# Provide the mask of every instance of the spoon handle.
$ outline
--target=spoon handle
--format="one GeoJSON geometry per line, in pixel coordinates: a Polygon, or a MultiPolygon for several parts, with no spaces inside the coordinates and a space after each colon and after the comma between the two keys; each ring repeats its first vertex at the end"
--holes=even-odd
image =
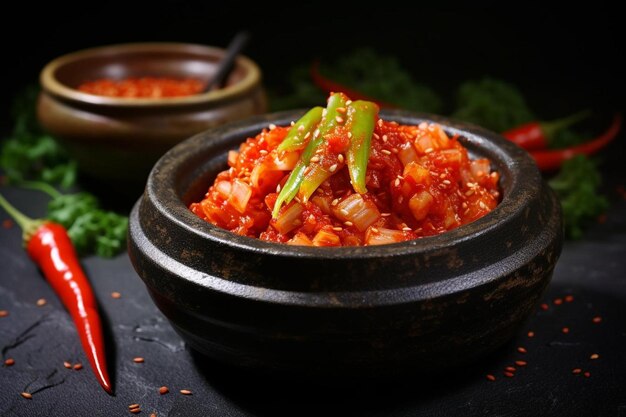
{"type": "Polygon", "coordinates": [[[244,31],[238,33],[231,41],[214,77],[208,82],[204,89],[205,92],[209,91],[215,87],[220,88],[224,86],[225,82],[233,68],[235,60],[240,51],[243,49],[248,42],[250,36],[248,32],[244,31]]]}

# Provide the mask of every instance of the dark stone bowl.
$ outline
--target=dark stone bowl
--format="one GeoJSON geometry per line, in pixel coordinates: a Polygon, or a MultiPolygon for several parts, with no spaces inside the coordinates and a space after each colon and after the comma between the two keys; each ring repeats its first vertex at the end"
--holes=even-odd
{"type": "Polygon", "coordinates": [[[449,134],[458,134],[473,156],[487,156],[501,174],[502,200],[497,208],[479,220],[440,235],[402,243],[370,247],[334,248],[299,247],[270,243],[235,235],[205,222],[188,210],[188,204],[201,198],[217,173],[226,168],[227,152],[271,123],[284,126],[301,115],[302,111],[277,113],[253,118],[198,134],[171,149],[157,162],[149,176],[144,193],[131,212],[129,235],[129,254],[134,267],[148,289],[154,301],[189,346],[221,362],[257,369],[328,375],[386,375],[410,370],[431,371],[468,363],[494,351],[512,337],[535,308],[551,278],[563,244],[561,206],[527,153],[494,133],[437,116],[397,111],[382,112],[383,119],[414,125],[424,121],[440,123],[449,134]]]}

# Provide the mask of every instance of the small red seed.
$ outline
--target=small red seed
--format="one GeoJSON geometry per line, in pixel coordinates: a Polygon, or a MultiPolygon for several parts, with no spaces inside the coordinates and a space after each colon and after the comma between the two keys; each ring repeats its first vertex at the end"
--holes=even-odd
{"type": "Polygon", "coordinates": [[[549,308],[548,304],[544,303],[542,304],[540,305],[542,306],[540,306],[543,311],[544,309],[544,311],[549,309],[549,308]]]}
{"type": "Polygon", "coordinates": [[[11,219],[5,219],[2,224],[5,229],[9,229],[12,228],[14,223],[13,222],[11,219]]]}
{"type": "Polygon", "coordinates": [[[562,333],[567,334],[569,333],[570,329],[567,327],[563,327],[562,329],[562,333]]]}
{"type": "Polygon", "coordinates": [[[591,376],[590,372],[586,371],[588,372],[584,372],[584,377],[589,378],[591,376]]]}
{"type": "Polygon", "coordinates": [[[138,363],[142,363],[144,362],[144,358],[140,357],[135,357],[133,360],[133,362],[138,363]]]}
{"type": "Polygon", "coordinates": [[[83,367],[81,363],[78,363],[74,365],[73,368],[75,370],[81,370],[83,367]]]}
{"type": "Polygon", "coordinates": [[[519,360],[515,361],[515,363],[517,366],[526,366],[527,364],[527,362],[526,361],[519,360]]]}
{"type": "Polygon", "coordinates": [[[568,295],[564,297],[564,301],[569,303],[574,301],[574,296],[570,295],[568,295]]]}
{"type": "Polygon", "coordinates": [[[516,368],[511,366],[509,366],[505,368],[506,371],[511,372],[515,372],[516,370],[516,368]]]}
{"type": "Polygon", "coordinates": [[[559,298],[557,298],[553,300],[553,303],[556,305],[561,305],[563,303],[563,299],[559,298]]]}
{"type": "Polygon", "coordinates": [[[596,323],[600,323],[602,321],[602,317],[598,316],[597,316],[592,319],[592,322],[598,324],[596,323]]]}
{"type": "Polygon", "coordinates": [[[487,374],[486,377],[487,379],[491,381],[495,381],[496,379],[496,377],[495,376],[491,374],[487,374]]]}
{"type": "Polygon", "coordinates": [[[529,331],[527,335],[530,339],[531,338],[535,336],[535,333],[533,331],[529,331]]]}
{"type": "Polygon", "coordinates": [[[508,378],[514,377],[514,373],[510,372],[504,372],[504,374],[506,377],[510,377],[508,378]]]}
{"type": "Polygon", "coordinates": [[[579,374],[583,371],[579,368],[574,368],[572,371],[573,374],[579,374]]]}
{"type": "Polygon", "coordinates": [[[32,394],[27,392],[22,392],[20,395],[24,398],[28,399],[32,399],[32,394]]]}
{"type": "Polygon", "coordinates": [[[11,366],[15,364],[15,360],[11,358],[7,358],[4,362],[4,365],[7,366],[11,366]]]}
{"type": "Polygon", "coordinates": [[[591,360],[595,360],[599,358],[599,355],[595,353],[591,355],[590,358],[591,360]]]}
{"type": "Polygon", "coordinates": [[[192,391],[185,389],[181,389],[180,392],[181,394],[186,395],[192,395],[192,391]]]}
{"type": "Polygon", "coordinates": [[[6,310],[0,310],[0,317],[7,317],[9,314],[10,313],[6,310]]]}
{"type": "Polygon", "coordinates": [[[518,347],[517,349],[519,353],[527,353],[527,350],[523,347],[518,347]]]}
{"type": "Polygon", "coordinates": [[[65,368],[70,369],[72,368],[72,364],[66,361],[64,361],[63,364],[65,368]]]}
{"type": "Polygon", "coordinates": [[[162,395],[166,394],[170,391],[169,390],[167,386],[163,386],[159,388],[159,393],[162,395]]]}
{"type": "Polygon", "coordinates": [[[114,292],[112,292],[111,295],[112,298],[117,299],[121,298],[121,293],[120,293],[116,291],[114,292]]]}
{"type": "Polygon", "coordinates": [[[47,303],[46,299],[45,298],[41,298],[37,300],[36,305],[41,307],[42,306],[46,305],[47,303]]]}

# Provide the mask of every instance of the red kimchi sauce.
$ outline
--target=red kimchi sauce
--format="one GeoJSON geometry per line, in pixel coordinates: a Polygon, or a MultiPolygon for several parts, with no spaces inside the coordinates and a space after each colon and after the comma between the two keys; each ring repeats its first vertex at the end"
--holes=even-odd
{"type": "Polygon", "coordinates": [[[106,78],[85,82],[78,86],[78,90],[86,93],[103,96],[129,98],[152,98],[175,97],[187,96],[196,94],[202,91],[204,84],[202,81],[190,78],[184,79],[179,79],[163,77],[142,77],[140,78],[128,78],[117,80],[106,78]]]}
{"type": "MultiPolygon", "coordinates": [[[[241,144],[238,151],[230,151],[228,159],[229,169],[218,174],[203,199],[190,205],[191,211],[206,221],[237,234],[274,242],[298,245],[325,246],[361,246],[393,243],[440,234],[471,222],[487,214],[497,206],[501,195],[498,185],[499,173],[492,170],[490,160],[483,158],[471,160],[467,150],[456,137],[449,137],[439,125],[423,123],[418,126],[404,125],[379,119],[374,130],[366,177],[367,194],[354,192],[345,163],[318,188],[308,201],[297,198],[282,207],[277,218],[273,219],[271,213],[279,192],[299,158],[300,151],[278,153],[276,149],[291,127],[271,126],[241,144]]],[[[336,148],[341,137],[326,142],[325,152],[341,161],[345,158],[336,148]]]]}

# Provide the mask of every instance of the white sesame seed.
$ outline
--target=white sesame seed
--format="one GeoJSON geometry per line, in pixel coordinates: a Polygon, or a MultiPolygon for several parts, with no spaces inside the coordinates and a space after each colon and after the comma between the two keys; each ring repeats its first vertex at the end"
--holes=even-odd
{"type": "Polygon", "coordinates": [[[281,184],[278,184],[276,188],[276,192],[279,193],[280,193],[281,188],[281,184]]]}
{"type": "Polygon", "coordinates": [[[320,132],[319,129],[316,129],[314,132],[314,137],[320,136],[319,135],[320,132]]]}
{"type": "Polygon", "coordinates": [[[474,194],[474,190],[473,189],[468,191],[464,194],[467,196],[470,196],[474,194]]]}
{"type": "Polygon", "coordinates": [[[375,233],[379,233],[379,229],[375,228],[376,227],[371,227],[370,230],[375,233]]]}
{"type": "Polygon", "coordinates": [[[430,153],[434,151],[434,149],[432,148],[428,148],[423,152],[428,153],[430,153]]]}
{"type": "Polygon", "coordinates": [[[352,100],[348,100],[347,102],[346,100],[346,105],[348,105],[352,104],[352,100]]]}
{"type": "Polygon", "coordinates": [[[295,125],[295,121],[291,121],[290,124],[290,126],[294,126],[295,125]]]}
{"type": "Polygon", "coordinates": [[[348,132],[347,136],[349,137],[347,138],[352,138],[353,134],[352,136],[352,132],[348,132]]]}
{"type": "Polygon", "coordinates": [[[310,131],[306,133],[304,137],[304,139],[308,139],[310,137],[311,133],[310,131]]]}
{"type": "Polygon", "coordinates": [[[405,231],[411,231],[413,230],[409,227],[403,227],[402,230],[405,231]]]}
{"type": "Polygon", "coordinates": [[[343,228],[341,227],[333,227],[332,230],[334,231],[338,231],[338,232],[343,230],[343,228]]]}
{"type": "Polygon", "coordinates": [[[340,212],[342,215],[346,216],[350,213],[345,209],[341,209],[340,212]]]}
{"type": "Polygon", "coordinates": [[[394,147],[394,148],[391,149],[392,153],[396,154],[400,151],[398,149],[394,147]]]}
{"type": "Polygon", "coordinates": [[[339,113],[344,114],[346,113],[346,108],[344,107],[339,107],[335,110],[339,113]]]}
{"type": "Polygon", "coordinates": [[[312,157],[311,157],[310,161],[313,162],[318,162],[320,161],[320,157],[316,155],[312,157]]]}
{"type": "Polygon", "coordinates": [[[329,167],[330,172],[335,172],[338,166],[337,164],[334,164],[329,167]]]}
{"type": "Polygon", "coordinates": [[[268,153],[268,151],[266,150],[261,150],[258,152],[262,155],[267,155],[268,153]]]}
{"type": "Polygon", "coordinates": [[[386,134],[382,136],[382,138],[383,142],[387,142],[388,141],[388,137],[386,134]]]}
{"type": "Polygon", "coordinates": [[[447,176],[445,175],[447,174],[443,173],[438,176],[442,179],[443,179],[447,176]]]}
{"type": "Polygon", "coordinates": [[[302,132],[306,129],[305,128],[303,125],[299,125],[301,126],[298,126],[297,130],[299,131],[297,132],[302,132]]]}
{"type": "Polygon", "coordinates": [[[397,187],[401,186],[400,185],[400,181],[397,177],[394,182],[394,185],[397,187]]]}
{"type": "Polygon", "coordinates": [[[322,115],[323,117],[326,116],[327,112],[327,110],[325,107],[322,112],[322,115]]]}
{"type": "Polygon", "coordinates": [[[336,199],[332,200],[331,204],[332,206],[336,206],[338,204],[339,200],[337,197],[336,199]]]}
{"type": "Polygon", "coordinates": [[[451,183],[450,181],[446,179],[447,180],[443,180],[442,183],[448,185],[452,184],[451,183]]]}
{"type": "Polygon", "coordinates": [[[463,202],[462,204],[462,208],[464,209],[468,208],[468,206],[466,202],[463,202]]]}
{"type": "Polygon", "coordinates": [[[340,163],[343,163],[344,162],[344,158],[343,154],[339,154],[337,158],[340,163]]]}
{"type": "Polygon", "coordinates": [[[480,208],[484,210],[488,209],[487,208],[487,207],[482,200],[481,202],[480,200],[479,204],[480,208]]]}
{"type": "Polygon", "coordinates": [[[381,119],[379,119],[378,122],[377,121],[379,127],[382,127],[383,125],[383,120],[381,119]]]}
{"type": "Polygon", "coordinates": [[[381,154],[382,153],[386,155],[391,155],[391,152],[388,150],[385,149],[381,150],[381,154]]]}
{"type": "Polygon", "coordinates": [[[275,124],[269,124],[269,130],[273,130],[277,127],[276,126],[275,124]]]}
{"type": "Polygon", "coordinates": [[[381,217],[389,217],[391,214],[392,213],[381,213],[381,217]]]}
{"type": "Polygon", "coordinates": [[[345,220],[344,225],[349,227],[353,226],[353,223],[350,221],[346,221],[345,220]]]}
{"type": "Polygon", "coordinates": [[[336,121],[336,122],[340,124],[344,122],[344,119],[342,117],[338,116],[337,115],[335,119],[336,121]]]}

